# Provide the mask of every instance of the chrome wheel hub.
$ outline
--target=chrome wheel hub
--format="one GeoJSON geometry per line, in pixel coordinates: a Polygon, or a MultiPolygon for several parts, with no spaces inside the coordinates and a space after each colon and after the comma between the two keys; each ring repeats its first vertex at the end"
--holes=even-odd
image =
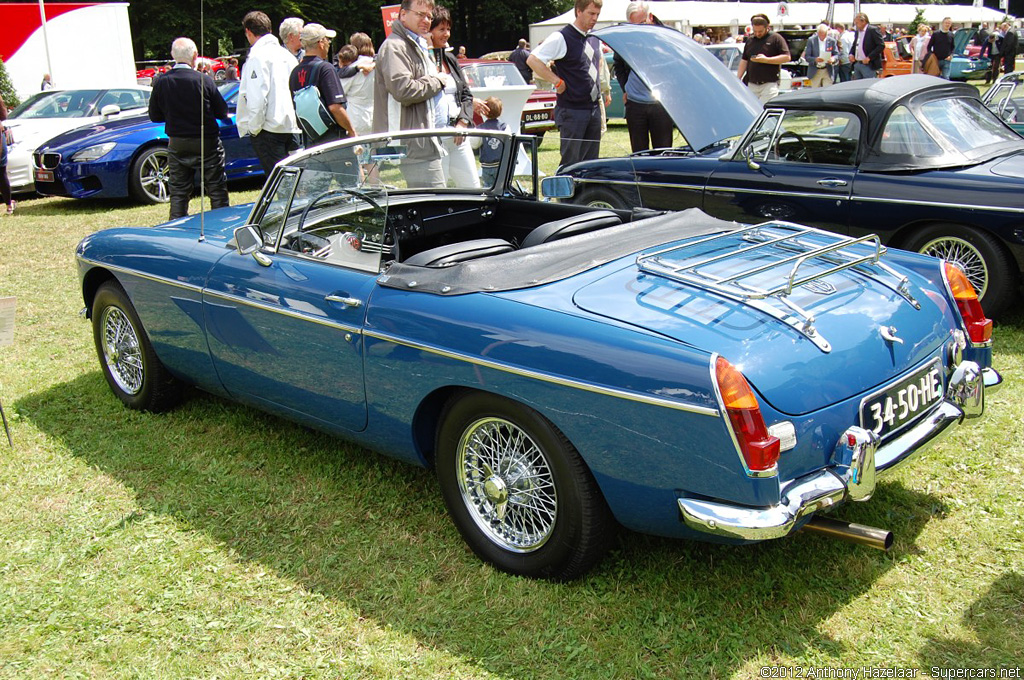
{"type": "Polygon", "coordinates": [[[550,466],[542,450],[526,432],[510,421],[498,418],[484,418],[473,423],[466,429],[459,443],[457,459],[457,473],[462,498],[474,522],[489,539],[507,550],[524,553],[539,549],[551,537],[557,514],[557,498],[550,466]]]}
{"type": "Polygon", "coordinates": [[[135,330],[127,316],[122,310],[116,307],[108,307],[103,311],[102,326],[102,348],[104,360],[115,383],[125,392],[131,395],[137,394],[142,388],[144,375],[141,348],[135,330]]]}

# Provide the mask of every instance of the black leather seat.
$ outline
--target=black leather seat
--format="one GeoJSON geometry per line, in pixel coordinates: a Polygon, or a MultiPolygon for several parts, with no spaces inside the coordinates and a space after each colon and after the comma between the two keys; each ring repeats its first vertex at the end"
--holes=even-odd
{"type": "Polygon", "coordinates": [[[451,266],[466,261],[516,250],[509,242],[501,239],[477,239],[436,247],[416,254],[405,260],[403,264],[438,268],[451,266]]]}
{"type": "Polygon", "coordinates": [[[524,248],[554,241],[576,235],[621,224],[623,220],[616,214],[607,210],[601,210],[580,214],[541,225],[531,231],[522,242],[521,247],[524,248]]]}

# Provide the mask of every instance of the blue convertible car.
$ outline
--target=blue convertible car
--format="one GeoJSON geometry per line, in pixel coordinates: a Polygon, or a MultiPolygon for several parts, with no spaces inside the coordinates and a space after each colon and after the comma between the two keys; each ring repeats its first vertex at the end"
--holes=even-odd
{"type": "MultiPolygon", "coordinates": [[[[539,200],[535,137],[441,130],[355,138],[295,155],[276,168],[256,203],[180,219],[158,227],[110,229],[85,237],[76,251],[85,306],[109,388],[130,408],[156,411],[173,407],[186,384],[334,433],[410,463],[434,467],[450,516],[478,556],[511,573],[556,579],[577,577],[600,559],[616,526],[665,536],[741,542],[779,538],[800,529],[825,530],[884,549],[892,534],[821,516],[844,501],[868,501],[880,476],[984,411],[986,397],[1002,380],[991,366],[991,325],[961,270],[935,258],[885,248],[875,236],[848,238],[777,220],[746,227],[700,213],[603,210],[539,200]],[[493,183],[444,184],[439,139],[477,135],[499,162],[493,183]]],[[[552,177],[545,189],[559,195],[565,183],[552,177]]]]}
{"type": "Polygon", "coordinates": [[[966,273],[990,314],[998,315],[1018,300],[1024,257],[1024,140],[983,106],[974,87],[919,74],[859,81],[779,95],[761,107],[729,71],[688,38],[664,27],[625,25],[606,28],[596,32],[645,77],[685,136],[688,146],[591,161],[562,169],[576,181],[574,201],[592,206],[621,208],[634,206],[675,210],[697,207],[714,216],[746,222],[785,219],[851,236],[877,233],[886,245],[927,253],[956,262],[966,273]]]}
{"type": "MultiPolygon", "coordinates": [[[[107,121],[75,129],[51,139],[34,152],[34,175],[36,191],[44,195],[63,196],[76,198],[129,197],[143,203],[166,203],[169,199],[169,179],[167,167],[167,139],[163,123],[154,123],[144,115],[107,121]]],[[[231,180],[262,176],[263,171],[249,141],[238,137],[236,125],[220,122],[220,136],[225,149],[227,178],[231,180]]],[[[233,115],[235,109],[239,84],[233,81],[218,86],[233,115]]]]}

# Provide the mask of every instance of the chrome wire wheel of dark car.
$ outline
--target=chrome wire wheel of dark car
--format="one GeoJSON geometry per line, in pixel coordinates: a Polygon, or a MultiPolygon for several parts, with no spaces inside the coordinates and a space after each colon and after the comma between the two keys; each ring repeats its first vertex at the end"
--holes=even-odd
{"type": "Polygon", "coordinates": [[[133,306],[122,288],[116,282],[106,282],[97,290],[92,307],[94,340],[105,378],[115,394],[125,405],[139,410],[162,411],[174,406],[180,398],[180,386],[158,359],[133,306]]]}
{"type": "Polygon", "coordinates": [[[476,554],[501,570],[521,575],[564,580],[578,577],[603,556],[614,522],[593,478],[580,456],[560,431],[538,413],[522,405],[494,395],[469,392],[448,402],[439,430],[436,467],[447,508],[461,534],[476,554]]]}
{"type": "Polygon", "coordinates": [[[983,232],[969,228],[950,225],[932,225],[920,231],[911,238],[906,247],[911,250],[943,259],[955,265],[963,271],[974,288],[987,315],[996,316],[1011,304],[1016,294],[1017,282],[1016,270],[1009,255],[994,238],[983,232]]]}
{"type": "Polygon", "coordinates": [[[165,203],[169,201],[169,183],[168,150],[163,147],[153,147],[143,152],[132,164],[129,177],[129,187],[132,197],[141,202],[149,204],[165,203]]]}
{"type": "Polygon", "coordinates": [[[598,187],[582,189],[573,202],[579,204],[595,208],[616,210],[629,208],[625,199],[614,191],[606,188],[598,187]]]}

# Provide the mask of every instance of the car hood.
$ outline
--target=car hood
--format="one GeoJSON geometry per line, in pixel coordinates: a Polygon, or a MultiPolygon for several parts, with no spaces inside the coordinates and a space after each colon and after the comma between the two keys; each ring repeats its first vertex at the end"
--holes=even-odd
{"type": "Polygon", "coordinates": [[[595,31],[594,35],[606,43],[630,65],[657,96],[691,147],[697,151],[725,139],[743,134],[760,113],[762,106],[750,91],[713,55],[690,38],[675,30],[664,26],[621,24],[595,31]]]}
{"type": "Polygon", "coordinates": [[[76,150],[83,147],[115,140],[140,129],[160,127],[160,137],[164,137],[162,128],[162,124],[151,122],[146,113],[141,114],[105,120],[99,120],[92,124],[65,130],[49,139],[39,150],[56,151],[76,150]],[[60,147],[71,147],[64,150],[60,147]]]}
{"type": "MultiPolygon", "coordinates": [[[[949,337],[949,306],[945,300],[922,292],[934,288],[919,276],[910,273],[911,293],[920,305],[920,310],[878,279],[852,269],[830,274],[811,287],[795,289],[789,299],[813,315],[815,331],[831,345],[826,352],[797,329],[758,309],[759,302],[733,300],[692,284],[643,271],[637,263],[615,271],[575,291],[574,304],[582,310],[637,327],[722,356],[740,368],[755,389],[775,410],[792,415],[806,414],[877,388],[934,356],[944,338],[949,337]],[[892,327],[902,342],[886,341],[881,332],[892,327]]],[[[676,250],[661,252],[661,261],[672,263],[676,250]]],[[[732,253],[743,246],[738,242],[725,247],[732,253]]]]}
{"type": "Polygon", "coordinates": [[[5,125],[11,128],[18,145],[35,149],[48,140],[65,132],[100,119],[98,116],[94,118],[61,118],[17,119],[6,121],[5,125]]]}

